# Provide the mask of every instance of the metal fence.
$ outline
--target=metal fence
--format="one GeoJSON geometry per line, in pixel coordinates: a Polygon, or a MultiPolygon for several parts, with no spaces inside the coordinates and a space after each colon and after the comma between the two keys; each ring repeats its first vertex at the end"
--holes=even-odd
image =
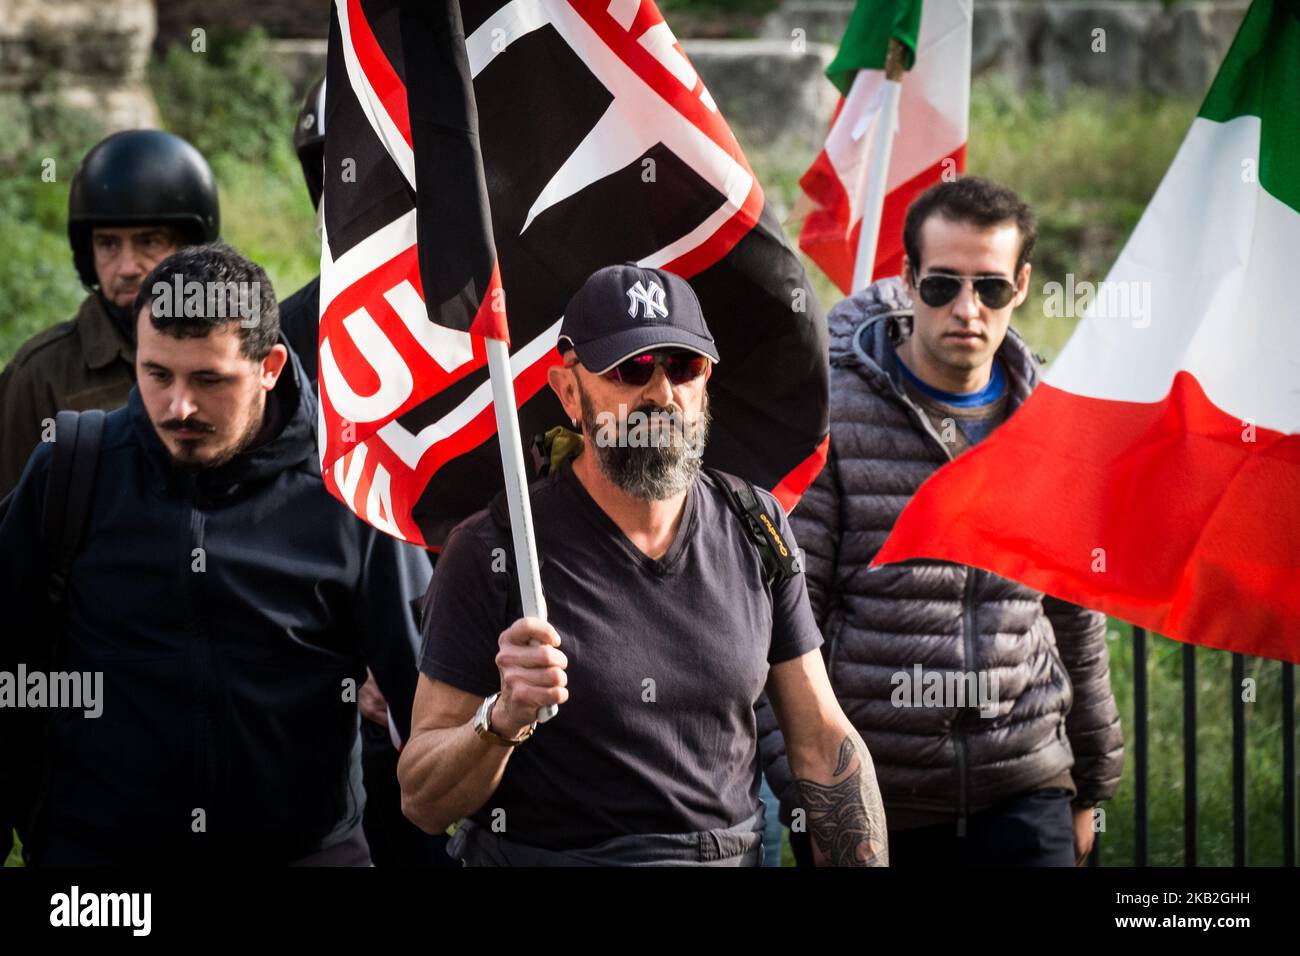
{"type": "MultiPolygon", "coordinates": [[[[1296,797],[1294,664],[1281,662],[1282,714],[1282,812],[1280,821],[1248,820],[1246,800],[1246,708],[1241,691],[1245,675],[1245,656],[1233,653],[1231,696],[1232,708],[1232,780],[1233,866],[1247,866],[1247,823],[1256,826],[1279,826],[1283,852],[1282,866],[1295,867],[1296,854],[1296,797]]],[[[1134,829],[1134,859],[1130,861],[1107,856],[1102,845],[1104,833],[1097,833],[1089,865],[1148,865],[1149,836],[1148,821],[1148,718],[1147,633],[1143,628],[1133,627],[1133,717],[1134,829]]],[[[1196,647],[1187,643],[1182,647],[1184,823],[1184,866],[1197,866],[1197,780],[1196,647]]]]}

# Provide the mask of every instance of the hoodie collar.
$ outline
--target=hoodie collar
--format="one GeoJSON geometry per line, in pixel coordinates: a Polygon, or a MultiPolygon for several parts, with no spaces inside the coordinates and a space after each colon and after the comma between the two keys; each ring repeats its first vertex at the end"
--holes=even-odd
{"type": "Polygon", "coordinates": [[[279,341],[289,349],[289,363],[266,399],[268,403],[276,402],[282,425],[228,462],[216,468],[190,473],[174,468],[170,456],[148,417],[137,385],[132,388],[127,402],[134,432],[143,449],[151,471],[165,489],[174,489],[192,483],[200,494],[208,498],[219,498],[234,494],[242,485],[268,478],[306,462],[313,468],[318,468],[316,425],[316,399],[312,390],[303,387],[306,377],[298,358],[281,334],[279,341]]]}

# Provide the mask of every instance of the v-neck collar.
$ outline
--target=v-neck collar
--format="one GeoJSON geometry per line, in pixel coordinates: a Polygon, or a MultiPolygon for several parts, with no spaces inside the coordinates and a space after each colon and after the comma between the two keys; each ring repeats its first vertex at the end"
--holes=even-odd
{"type": "Polygon", "coordinates": [[[651,573],[662,576],[672,572],[680,561],[687,543],[694,532],[697,508],[698,480],[693,481],[687,489],[683,512],[677,531],[669,548],[660,559],[652,558],[639,549],[592,497],[572,470],[572,459],[566,459],[560,467],[560,480],[569,485],[579,503],[579,509],[589,521],[605,535],[636,564],[651,573]]]}

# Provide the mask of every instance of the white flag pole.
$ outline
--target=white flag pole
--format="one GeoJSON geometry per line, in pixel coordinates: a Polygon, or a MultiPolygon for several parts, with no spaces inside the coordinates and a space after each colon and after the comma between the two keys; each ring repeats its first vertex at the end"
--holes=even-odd
{"type": "MultiPolygon", "coordinates": [[[[485,342],[488,359],[491,385],[515,555],[516,576],[520,590],[522,611],[525,616],[546,618],[546,605],[540,578],[540,567],[536,548],[527,476],[520,435],[508,346],[501,340],[486,338],[485,342]]],[[[549,705],[538,711],[537,721],[545,722],[557,714],[557,705],[549,705]]]]}
{"type": "Polygon", "coordinates": [[[904,45],[892,36],[889,41],[878,128],[872,143],[871,153],[866,169],[869,178],[863,209],[860,234],[856,254],[852,288],[856,292],[870,284],[878,243],[880,223],[888,181],[889,161],[897,125],[902,78],[904,73],[904,45]]]}

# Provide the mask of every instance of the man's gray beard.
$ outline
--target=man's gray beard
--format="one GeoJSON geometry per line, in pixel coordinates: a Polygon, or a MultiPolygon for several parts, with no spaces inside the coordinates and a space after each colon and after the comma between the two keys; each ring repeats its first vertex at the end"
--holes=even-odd
{"type": "MultiPolygon", "coordinates": [[[[617,444],[601,444],[596,438],[601,428],[587,394],[579,383],[583,427],[586,438],[583,446],[593,451],[600,471],[607,479],[632,497],[648,501],[666,500],[684,491],[694,482],[702,467],[702,458],[711,423],[707,390],[703,396],[700,415],[695,423],[683,429],[675,424],[671,440],[663,442],[653,441],[645,446],[621,446],[617,444]]],[[[667,411],[650,403],[633,410],[649,415],[667,411]]],[[[682,413],[677,420],[686,421],[682,413]]]]}

